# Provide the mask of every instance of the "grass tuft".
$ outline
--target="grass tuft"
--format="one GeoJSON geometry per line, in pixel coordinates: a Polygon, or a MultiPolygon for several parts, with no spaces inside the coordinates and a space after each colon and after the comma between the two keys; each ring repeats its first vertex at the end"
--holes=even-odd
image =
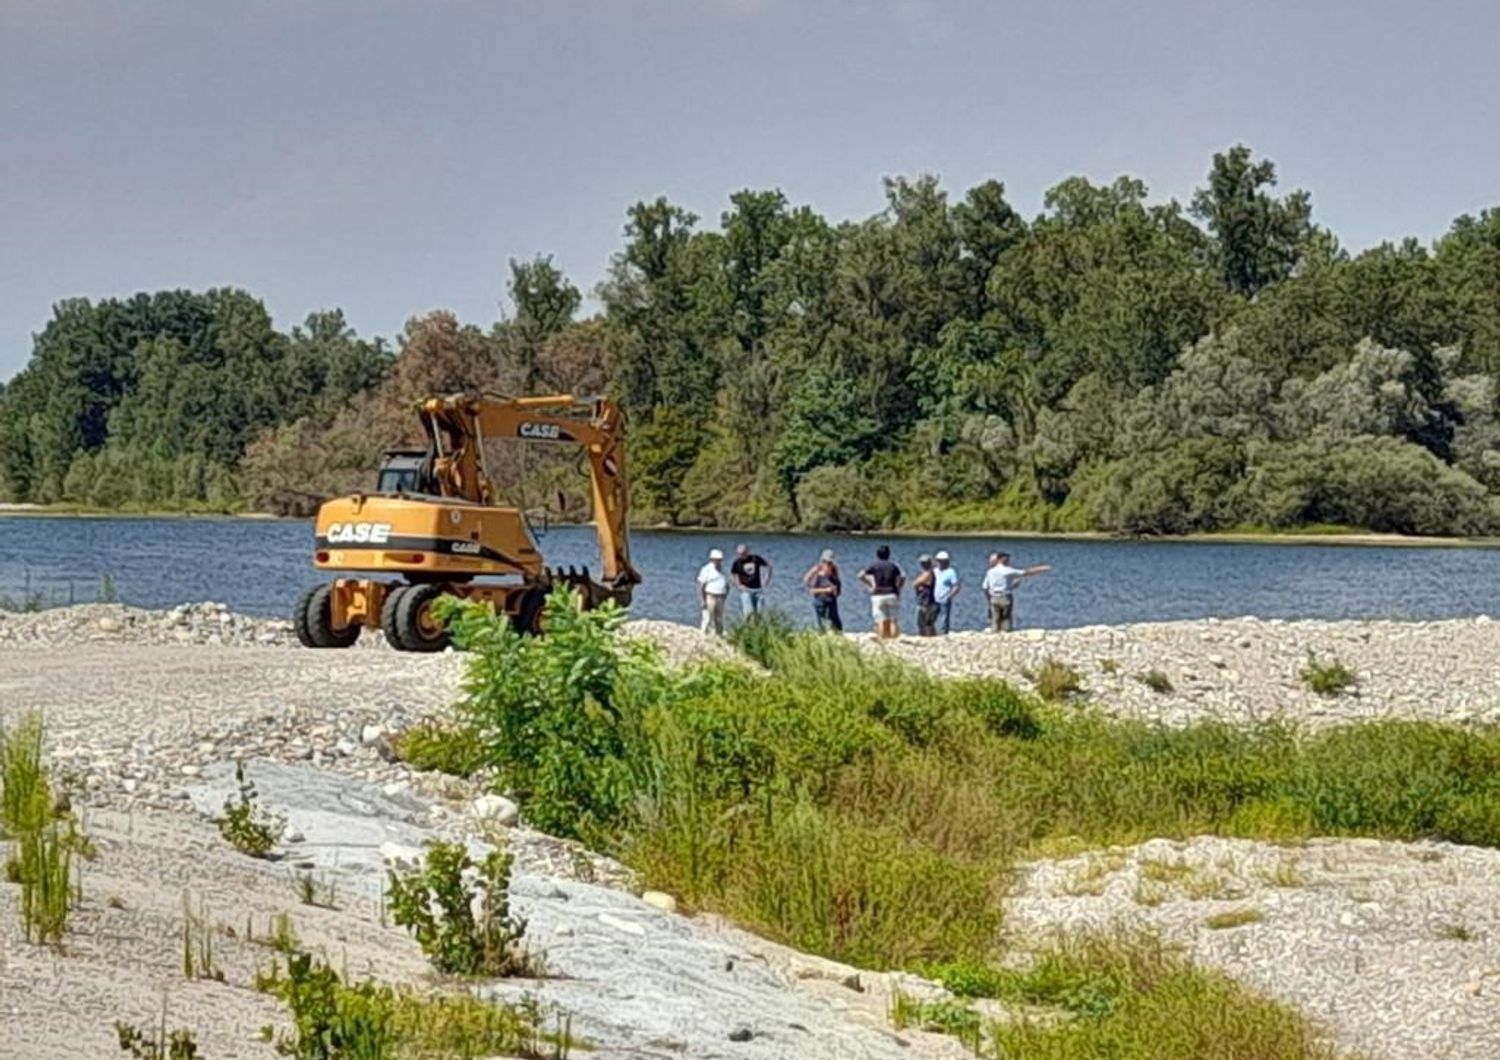
{"type": "Polygon", "coordinates": [[[1036,670],[1028,675],[1040,697],[1047,702],[1059,702],[1074,696],[1080,695],[1085,691],[1080,673],[1064,662],[1049,655],[1036,670]]]}
{"type": "Polygon", "coordinates": [[[1151,669],[1135,676],[1137,680],[1151,690],[1159,694],[1171,694],[1174,690],[1174,686],[1167,674],[1158,669],[1151,669]]]}
{"type": "Polygon", "coordinates": [[[1357,684],[1356,674],[1335,657],[1325,660],[1310,650],[1307,660],[1299,671],[1298,675],[1303,684],[1315,694],[1326,697],[1339,696],[1357,684]]]}

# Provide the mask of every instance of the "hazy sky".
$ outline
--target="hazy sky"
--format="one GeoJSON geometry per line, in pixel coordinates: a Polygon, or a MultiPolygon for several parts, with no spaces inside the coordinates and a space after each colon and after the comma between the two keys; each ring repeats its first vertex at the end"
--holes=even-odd
{"type": "Polygon", "coordinates": [[[1068,175],[1139,175],[1158,197],[1187,198],[1217,150],[1239,140],[1278,163],[1283,186],[1310,189],[1317,218],[1354,249],[1410,234],[1430,241],[1458,214],[1500,204],[1500,6],[1485,1],[1120,0],[1116,2],[919,0],[0,0],[0,379],[20,368],[55,299],[177,287],[242,286],[265,299],[282,328],[320,307],[342,306],[361,333],[393,334],[408,316],[441,306],[482,324],[499,316],[507,258],[549,252],[586,292],[601,278],[632,200],[664,194],[714,223],[733,189],[773,186],[837,219],[879,210],[881,176],[935,171],[955,193],[987,177],[1003,179],[1017,208],[1034,215],[1046,189],[1068,175]]]}

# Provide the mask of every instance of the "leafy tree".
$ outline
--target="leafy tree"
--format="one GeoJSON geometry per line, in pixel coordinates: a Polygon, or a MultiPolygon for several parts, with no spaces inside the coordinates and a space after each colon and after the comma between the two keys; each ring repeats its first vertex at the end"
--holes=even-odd
{"type": "Polygon", "coordinates": [[[1191,213],[1205,224],[1216,240],[1215,259],[1227,288],[1250,298],[1267,286],[1290,277],[1312,232],[1310,196],[1300,190],[1278,199],[1263,189],[1276,186],[1275,164],[1268,160],[1254,161],[1248,146],[1236,145],[1225,152],[1215,154],[1206,185],[1194,193],[1191,213]]]}

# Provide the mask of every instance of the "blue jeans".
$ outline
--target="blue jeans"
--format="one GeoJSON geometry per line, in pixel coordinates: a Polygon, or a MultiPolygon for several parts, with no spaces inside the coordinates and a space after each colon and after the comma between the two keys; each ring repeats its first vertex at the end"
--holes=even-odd
{"type": "Polygon", "coordinates": [[[941,625],[941,633],[946,634],[951,633],[951,619],[953,600],[950,598],[949,600],[936,604],[937,612],[937,619],[941,625]]]}
{"type": "Polygon", "coordinates": [[[742,616],[747,617],[760,613],[763,595],[763,589],[750,589],[748,590],[741,590],[740,595],[742,607],[742,616]]]}

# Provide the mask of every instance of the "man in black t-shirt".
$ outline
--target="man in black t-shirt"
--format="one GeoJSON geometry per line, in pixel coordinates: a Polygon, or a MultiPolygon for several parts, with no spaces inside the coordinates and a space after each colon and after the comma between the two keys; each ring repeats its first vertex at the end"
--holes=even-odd
{"type": "Polygon", "coordinates": [[[750,550],[748,545],[742,543],[737,545],[730,573],[734,585],[739,590],[742,604],[742,614],[746,617],[759,613],[763,602],[763,593],[769,588],[772,574],[771,563],[750,550]]]}
{"type": "Polygon", "coordinates": [[[859,577],[871,594],[872,615],[877,635],[883,638],[894,638],[899,636],[899,594],[905,583],[905,577],[899,566],[890,560],[890,548],[883,545],[877,548],[875,562],[861,571],[859,577]]]}

